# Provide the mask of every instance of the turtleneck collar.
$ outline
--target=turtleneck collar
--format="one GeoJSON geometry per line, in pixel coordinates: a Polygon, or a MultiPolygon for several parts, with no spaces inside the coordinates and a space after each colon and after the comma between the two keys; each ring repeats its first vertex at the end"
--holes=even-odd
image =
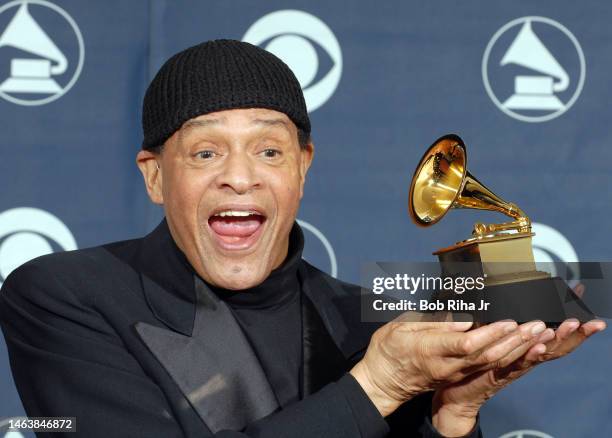
{"type": "MultiPolygon", "coordinates": [[[[148,237],[146,248],[139,252],[135,268],[166,290],[174,295],[188,308],[195,302],[194,275],[198,275],[184,254],[176,244],[170,233],[165,217],[159,225],[148,237]]],[[[294,288],[290,285],[296,285],[299,289],[297,271],[301,259],[304,243],[304,237],[301,229],[296,221],[290,233],[288,253],[285,261],[268,276],[261,284],[246,290],[236,291],[217,288],[209,286],[220,298],[224,300],[232,307],[247,307],[260,308],[273,307],[289,298],[294,288]]],[[[111,252],[117,253],[110,245],[111,252]]]]}
{"type": "Polygon", "coordinates": [[[208,285],[209,287],[219,298],[227,303],[233,308],[244,308],[259,309],[274,308],[285,303],[290,300],[299,289],[299,283],[297,273],[298,268],[301,258],[304,245],[304,237],[300,227],[295,222],[289,236],[289,244],[287,256],[282,264],[271,272],[269,276],[261,283],[251,288],[237,291],[220,288],[208,285]]]}

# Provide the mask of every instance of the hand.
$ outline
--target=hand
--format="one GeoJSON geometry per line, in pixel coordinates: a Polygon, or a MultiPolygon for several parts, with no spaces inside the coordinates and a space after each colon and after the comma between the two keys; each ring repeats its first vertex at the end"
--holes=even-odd
{"type": "MultiPolygon", "coordinates": [[[[476,373],[457,383],[448,385],[436,391],[432,405],[432,422],[439,432],[448,436],[456,436],[467,433],[473,426],[478,411],[483,404],[487,400],[500,390],[532,369],[539,363],[559,358],[573,351],[589,337],[594,334],[605,329],[606,325],[604,321],[594,320],[581,325],[576,319],[570,319],[563,322],[555,332],[551,329],[547,329],[538,336],[534,337],[528,342],[524,343],[500,360],[495,367],[489,370],[476,373]],[[457,431],[458,426],[461,430],[457,431]]],[[[523,336],[528,337],[530,329],[538,322],[532,322],[520,326],[519,330],[523,336]]]]}
{"type": "Polygon", "coordinates": [[[415,312],[408,312],[378,329],[372,337],[364,358],[350,371],[359,383],[383,416],[387,416],[398,408],[401,404],[419,394],[462,380],[467,376],[476,372],[491,369],[504,357],[527,342],[520,334],[515,321],[501,321],[466,332],[472,326],[472,322],[413,322],[415,312]]]}

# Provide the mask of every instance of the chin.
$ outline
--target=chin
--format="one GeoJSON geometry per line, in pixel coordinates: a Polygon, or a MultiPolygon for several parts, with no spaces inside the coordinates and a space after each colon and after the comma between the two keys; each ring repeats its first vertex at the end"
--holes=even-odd
{"type": "Polygon", "coordinates": [[[236,274],[229,274],[229,275],[217,282],[216,281],[216,285],[221,288],[232,290],[243,290],[251,288],[258,285],[264,281],[266,277],[264,276],[236,276],[236,274]]]}

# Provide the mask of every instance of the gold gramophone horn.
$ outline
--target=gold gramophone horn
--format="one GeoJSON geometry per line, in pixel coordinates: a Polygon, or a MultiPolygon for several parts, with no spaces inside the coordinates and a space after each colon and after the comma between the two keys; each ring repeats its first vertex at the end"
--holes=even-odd
{"type": "Polygon", "coordinates": [[[466,208],[495,211],[505,214],[513,218],[512,222],[496,224],[488,224],[476,223],[472,233],[475,238],[499,235],[502,230],[514,230],[518,233],[531,234],[531,224],[529,219],[521,209],[513,203],[509,203],[497,196],[467,171],[467,158],[465,144],[459,136],[452,134],[448,134],[435,141],[425,153],[416,169],[411,183],[408,206],[410,216],[417,225],[424,226],[429,226],[437,222],[452,208],[466,208]]]}
{"type": "MultiPolygon", "coordinates": [[[[572,301],[573,292],[562,279],[538,270],[533,252],[531,224],[526,215],[514,204],[504,201],[482,184],[467,171],[466,147],[460,137],[451,134],[441,137],[431,145],[421,159],[412,179],[409,194],[408,208],[411,217],[418,225],[426,227],[436,223],[452,208],[467,208],[500,212],[513,218],[511,222],[496,224],[475,224],[472,237],[434,252],[440,262],[441,276],[445,278],[480,277],[484,282],[484,288],[477,294],[466,294],[466,300],[472,306],[464,307],[459,312],[466,310],[474,317],[475,327],[487,323],[504,319],[514,319],[520,322],[541,319],[554,328],[569,316],[584,321],[592,320],[593,314],[584,304],[572,301]],[[478,300],[481,307],[475,308],[478,300]]],[[[443,303],[442,310],[448,312],[457,310],[457,290],[439,290],[431,299],[443,303]]]]}

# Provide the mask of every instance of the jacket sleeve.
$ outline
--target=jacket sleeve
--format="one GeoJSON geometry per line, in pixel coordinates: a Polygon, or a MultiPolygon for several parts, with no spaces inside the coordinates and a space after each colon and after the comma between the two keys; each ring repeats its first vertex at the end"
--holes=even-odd
{"type": "MultiPolygon", "coordinates": [[[[76,433],[65,433],[69,437],[81,436],[94,437],[122,436],[143,437],[180,437],[184,434],[173,418],[167,400],[159,387],[147,377],[137,362],[105,322],[103,317],[77,299],[71,291],[59,282],[54,274],[31,261],[11,273],[0,290],[0,323],[7,346],[12,374],[27,416],[60,417],[76,417],[76,433]]],[[[41,433],[37,436],[58,436],[59,434],[41,433]]]]}
{"type": "MultiPolygon", "coordinates": [[[[417,431],[414,435],[422,438],[446,438],[435,429],[432,423],[431,415],[431,405],[433,393],[425,393],[404,404],[392,414],[386,418],[390,428],[389,438],[394,438],[409,437],[413,435],[407,434],[407,431],[417,431]]],[[[482,432],[480,426],[479,416],[472,430],[461,438],[482,438],[482,432]]]]}
{"type": "MultiPolygon", "coordinates": [[[[6,280],[0,291],[0,324],[7,344],[12,373],[23,404],[28,416],[76,417],[76,432],[64,436],[109,437],[157,437],[208,436],[204,426],[200,434],[185,430],[173,416],[171,407],[161,388],[147,375],[110,326],[91,304],[76,296],[73,283],[69,289],[49,268],[31,262],[14,271],[6,280]]],[[[221,431],[213,436],[220,438],[279,438],[346,437],[379,438],[393,436],[440,438],[420,409],[410,408],[416,403],[408,403],[394,414],[398,417],[383,419],[359,385],[349,373],[302,400],[250,424],[242,431],[221,431]]],[[[40,433],[40,437],[60,435],[40,433]]],[[[89,287],[82,284],[83,291],[89,287]]]]}

